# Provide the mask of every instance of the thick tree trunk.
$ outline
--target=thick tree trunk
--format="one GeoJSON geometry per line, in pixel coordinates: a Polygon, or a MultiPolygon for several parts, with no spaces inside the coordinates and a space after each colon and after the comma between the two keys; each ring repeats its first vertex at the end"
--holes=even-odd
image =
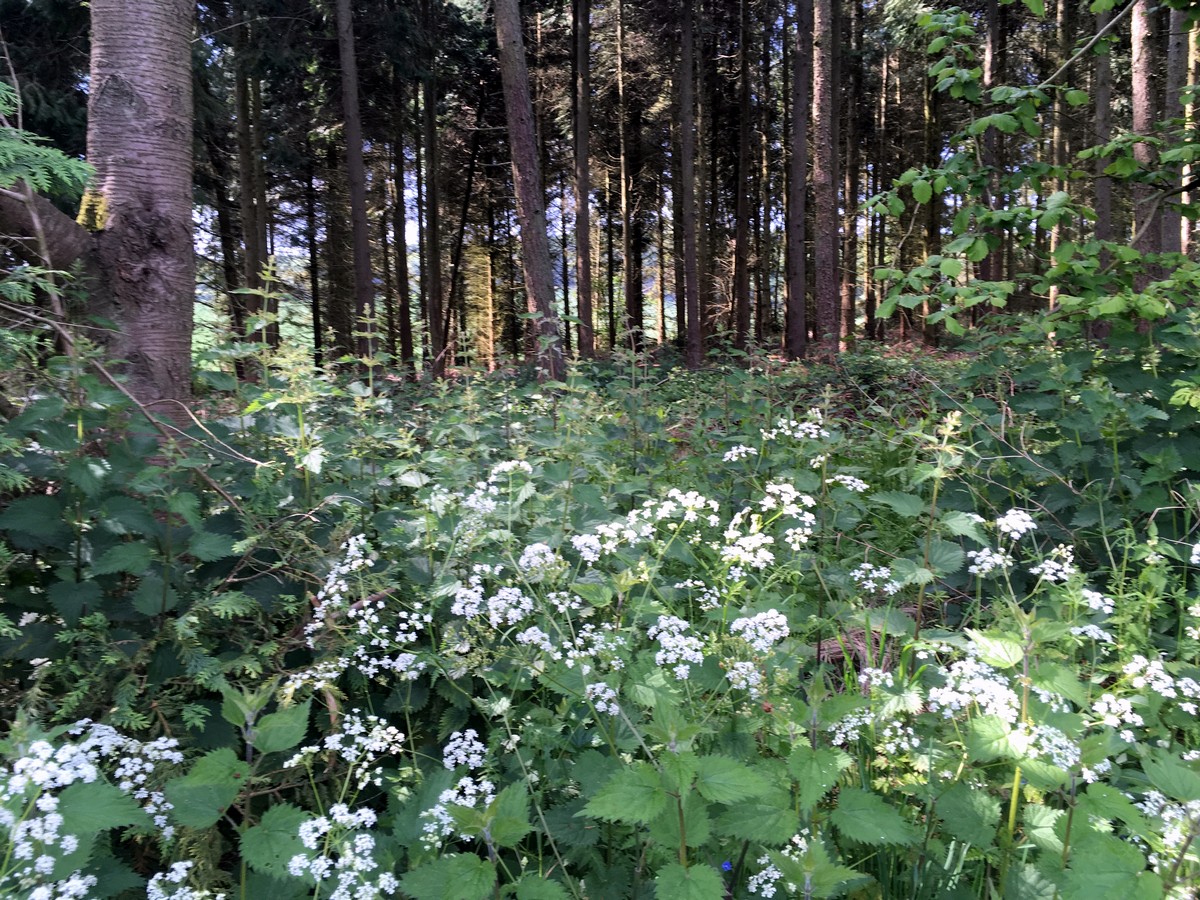
{"type": "Polygon", "coordinates": [[[358,355],[365,358],[374,355],[375,303],[371,266],[371,240],[366,205],[366,182],[363,149],[362,121],[359,106],[357,65],[350,0],[336,0],[335,7],[341,81],[341,91],[353,251],[355,332],[357,337],[355,347],[358,355]]]}
{"type": "Polygon", "coordinates": [[[544,195],[533,116],[518,0],[494,0],[494,12],[511,151],[513,174],[521,236],[521,251],[529,310],[538,314],[536,360],[543,373],[551,379],[561,380],[565,373],[558,319],[554,310],[554,294],[544,195]]]}
{"type": "MultiPolygon", "coordinates": [[[[141,402],[186,401],[190,394],[191,350],[194,292],[194,260],[192,214],[192,91],[191,46],[194,5],[184,0],[164,0],[151,4],[136,4],[115,0],[92,0],[92,37],[87,157],[96,169],[96,180],[85,201],[84,215],[98,232],[96,250],[101,279],[108,288],[107,304],[94,310],[119,325],[109,344],[110,354],[125,361],[129,389],[141,402]]],[[[169,405],[158,410],[168,415],[180,411],[169,405]]]]}
{"type": "Polygon", "coordinates": [[[834,39],[836,8],[836,0],[817,0],[814,4],[813,53],[813,120],[814,140],[813,187],[816,212],[814,249],[816,325],[814,339],[818,342],[827,342],[831,350],[836,351],[839,332],[838,258],[839,242],[837,166],[838,128],[834,87],[837,55],[834,39]]]}
{"type": "Polygon", "coordinates": [[[807,291],[807,261],[805,252],[806,200],[808,169],[808,124],[810,104],[813,50],[812,31],[813,25],[812,0],[797,0],[796,29],[791,71],[792,113],[790,140],[791,149],[786,223],[787,269],[787,295],[785,319],[785,351],[790,360],[804,357],[807,347],[806,297],[807,291]]]}

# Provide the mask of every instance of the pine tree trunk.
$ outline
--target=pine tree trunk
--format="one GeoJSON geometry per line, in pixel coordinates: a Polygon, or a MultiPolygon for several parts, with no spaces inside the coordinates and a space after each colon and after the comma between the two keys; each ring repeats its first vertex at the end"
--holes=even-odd
{"type": "Polygon", "coordinates": [[[591,15],[590,0],[574,0],[576,81],[575,88],[574,158],[575,174],[575,243],[577,279],[576,284],[578,316],[578,343],[580,356],[586,360],[595,356],[593,285],[591,258],[590,164],[591,58],[591,15]]]}
{"type": "MultiPolygon", "coordinates": [[[[1134,0],[1131,28],[1132,39],[1132,127],[1134,132],[1141,135],[1151,135],[1155,128],[1157,107],[1154,86],[1154,11],[1149,0],[1134,0]]],[[[1160,206],[1154,197],[1155,189],[1151,184],[1137,183],[1133,189],[1134,211],[1134,248],[1144,254],[1156,254],[1162,251],[1162,218],[1160,206]]],[[[1152,171],[1155,165],[1155,155],[1151,145],[1143,142],[1135,145],[1134,152],[1135,159],[1145,170],[1152,171]]],[[[1146,267],[1145,273],[1135,280],[1135,286],[1140,290],[1161,274],[1156,265],[1146,267]]]]}
{"type": "Polygon", "coordinates": [[[813,50],[813,120],[814,142],[813,177],[814,204],[816,209],[814,251],[816,325],[814,339],[836,352],[839,329],[838,260],[839,238],[837,167],[838,127],[834,86],[837,55],[834,41],[836,0],[814,0],[813,50]]]}
{"type": "MultiPolygon", "coordinates": [[[[691,0],[681,0],[681,48],[679,70],[677,75],[679,104],[680,138],[680,194],[684,280],[683,290],[686,313],[686,362],[689,368],[698,369],[702,361],[702,327],[700,311],[699,276],[697,249],[697,226],[695,188],[696,146],[695,95],[694,91],[695,55],[693,10],[691,0]]],[[[679,290],[677,285],[677,304],[679,290]]]]}
{"type": "Polygon", "coordinates": [[[512,159],[513,174],[521,239],[521,252],[529,310],[538,314],[536,360],[543,374],[553,380],[561,380],[565,373],[558,319],[554,310],[553,282],[541,171],[534,125],[518,0],[494,0],[494,13],[512,159]]]}
{"type": "Polygon", "coordinates": [[[750,0],[740,0],[739,75],[739,100],[735,244],[733,265],[734,347],[744,351],[748,344],[751,322],[750,271],[751,254],[750,231],[751,156],[750,151],[752,110],[749,59],[751,50],[749,36],[750,0]]]}
{"type": "Polygon", "coordinates": [[[807,351],[807,311],[806,202],[808,171],[808,123],[811,106],[813,47],[813,25],[812,0],[797,0],[796,9],[795,36],[791,73],[792,117],[791,121],[788,199],[786,221],[787,271],[787,297],[785,319],[785,351],[789,359],[801,359],[807,351]]]}

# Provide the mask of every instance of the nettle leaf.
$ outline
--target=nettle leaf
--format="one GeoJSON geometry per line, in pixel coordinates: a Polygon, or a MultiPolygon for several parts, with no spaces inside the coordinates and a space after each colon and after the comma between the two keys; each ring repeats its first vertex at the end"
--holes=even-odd
{"type": "Polygon", "coordinates": [[[690,847],[699,847],[708,841],[711,833],[711,822],[707,809],[707,804],[694,793],[689,793],[680,801],[674,799],[649,825],[649,833],[652,839],[664,847],[677,848],[683,843],[690,847]],[[681,832],[680,814],[683,818],[681,832]],[[682,810],[677,806],[682,803],[682,810]]]}
{"type": "Polygon", "coordinates": [[[401,878],[400,887],[415,900],[486,900],[493,895],[496,882],[496,873],[493,863],[476,856],[464,854],[445,855],[410,871],[401,878]]]}
{"type": "Polygon", "coordinates": [[[937,799],[936,813],[948,833],[959,840],[983,848],[989,847],[994,841],[1001,814],[1000,801],[985,792],[970,787],[959,781],[937,799]]]}
{"type": "Polygon", "coordinates": [[[859,788],[843,788],[839,794],[837,805],[831,816],[832,822],[845,837],[870,845],[889,844],[913,844],[919,839],[916,829],[902,817],[899,811],[875,793],[859,788]]]}
{"type": "Polygon", "coordinates": [[[1004,887],[1003,897],[1007,900],[1059,900],[1059,891],[1057,886],[1031,864],[1022,864],[1010,868],[1004,887]]]}
{"type": "Polygon", "coordinates": [[[211,562],[234,554],[234,541],[231,536],[204,531],[198,531],[193,533],[188,542],[188,553],[201,562],[211,562]]]}
{"type": "Polygon", "coordinates": [[[137,575],[144,573],[149,567],[153,557],[152,549],[148,544],[139,541],[119,544],[111,548],[92,564],[91,569],[92,574],[113,574],[121,572],[137,575]]]}
{"type": "Polygon", "coordinates": [[[93,581],[86,580],[82,582],[59,581],[52,584],[47,591],[48,599],[57,612],[70,624],[76,623],[85,610],[94,610],[99,604],[102,598],[102,591],[100,585],[93,581]]]}
{"type": "Polygon", "coordinates": [[[616,773],[584,808],[584,813],[595,818],[632,824],[647,824],[662,812],[667,804],[668,796],[663,788],[659,774],[651,765],[645,762],[640,762],[616,773]]]}
{"type": "Polygon", "coordinates": [[[299,744],[307,732],[310,707],[310,703],[306,702],[281,709],[259,719],[252,730],[249,741],[259,753],[265,754],[289,749],[299,744]]]}
{"type": "Polygon", "coordinates": [[[1200,775],[1177,760],[1163,755],[1158,760],[1148,759],[1143,762],[1143,769],[1153,785],[1169,797],[1185,803],[1200,800],[1200,775]]]}
{"type": "Polygon", "coordinates": [[[56,540],[69,534],[69,529],[65,521],[63,505],[58,496],[38,495],[14,500],[0,513],[0,529],[9,532],[12,543],[20,549],[31,549],[56,540]]]}
{"type": "Polygon", "coordinates": [[[806,812],[812,809],[836,783],[841,773],[851,765],[852,760],[844,751],[828,748],[815,749],[802,745],[794,748],[788,759],[788,769],[798,784],[798,799],[800,810],[806,812]]]}
{"type": "Polygon", "coordinates": [[[938,539],[934,539],[930,542],[928,554],[929,564],[933,569],[943,575],[948,575],[956,573],[962,569],[965,561],[965,553],[959,545],[938,539]]]}
{"type": "Polygon", "coordinates": [[[515,847],[532,829],[529,819],[529,805],[527,791],[524,783],[519,782],[510,785],[500,792],[488,808],[485,818],[489,820],[488,827],[493,843],[500,847],[515,847]]]}
{"type": "Polygon", "coordinates": [[[713,802],[729,804],[760,796],[768,791],[769,786],[766,779],[744,764],[729,758],[718,756],[705,756],[698,759],[695,787],[702,797],[713,802]]]}
{"type": "Polygon", "coordinates": [[[969,723],[966,740],[967,751],[971,760],[983,762],[1005,758],[1012,758],[1016,755],[1011,740],[1012,730],[1008,722],[998,716],[984,715],[973,718],[969,723]]]}
{"type": "Polygon", "coordinates": [[[299,834],[299,828],[309,817],[305,811],[289,803],[278,803],[271,806],[262,817],[259,824],[247,829],[240,837],[241,856],[250,867],[264,874],[285,880],[292,878],[288,871],[288,863],[294,856],[307,852],[299,834]]]}
{"type": "Polygon", "coordinates": [[[1062,855],[1063,845],[1056,828],[1057,821],[1064,815],[1064,811],[1039,804],[1029,804],[1024,807],[1023,817],[1025,833],[1032,843],[1045,852],[1052,855],[1062,855]]]}
{"type": "Polygon", "coordinates": [[[167,799],[174,805],[172,816],[182,825],[193,828],[206,828],[216,823],[224,812],[234,801],[242,788],[249,770],[228,747],[224,747],[208,753],[197,761],[187,775],[170,780],[164,788],[167,799]]]}
{"type": "Polygon", "coordinates": [[[1063,900],[1093,900],[1097,897],[1119,897],[1123,900],[1158,900],[1164,895],[1161,877],[1156,873],[1148,870],[1146,858],[1137,847],[1121,839],[1095,832],[1085,832],[1074,844],[1071,851],[1071,864],[1067,871],[1062,896],[1063,900]]]}
{"type": "Polygon", "coordinates": [[[716,869],[708,865],[700,864],[687,867],[675,861],[660,869],[655,881],[655,897],[659,900],[722,900],[726,895],[722,877],[716,869]]]}
{"type": "Polygon", "coordinates": [[[114,785],[99,781],[89,783],[77,782],[64,789],[59,796],[58,811],[71,832],[77,836],[94,835],[109,829],[130,826],[150,828],[152,824],[148,815],[134,799],[114,785]]]}
{"type": "Polygon", "coordinates": [[[515,897],[519,900],[567,900],[569,894],[562,884],[534,873],[530,873],[523,876],[515,885],[515,897]]]}
{"type": "Polygon", "coordinates": [[[784,845],[796,831],[796,813],[791,807],[787,793],[780,792],[763,802],[748,802],[738,803],[721,812],[713,822],[713,828],[718,834],[746,841],[758,842],[768,845],[784,845]]]}
{"type": "Polygon", "coordinates": [[[842,896],[853,889],[865,886],[873,880],[870,876],[848,867],[837,864],[831,859],[823,843],[818,840],[810,841],[801,859],[775,852],[768,853],[772,861],[778,867],[786,881],[805,886],[805,896],[816,898],[832,898],[842,896]]]}

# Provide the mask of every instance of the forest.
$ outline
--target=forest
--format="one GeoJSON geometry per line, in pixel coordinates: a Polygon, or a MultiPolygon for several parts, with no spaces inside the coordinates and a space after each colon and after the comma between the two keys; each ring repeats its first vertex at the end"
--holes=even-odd
{"type": "Polygon", "coordinates": [[[745,900],[780,897],[868,900],[1186,900],[1200,895],[1200,135],[1200,5],[1187,0],[288,0],[0,0],[0,898],[102,900],[745,900]]]}

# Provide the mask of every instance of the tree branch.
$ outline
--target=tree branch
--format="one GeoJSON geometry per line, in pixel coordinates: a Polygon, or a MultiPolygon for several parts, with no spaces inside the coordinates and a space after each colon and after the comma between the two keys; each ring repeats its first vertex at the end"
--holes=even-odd
{"type": "Polygon", "coordinates": [[[0,234],[15,238],[15,250],[23,259],[32,264],[58,270],[67,270],[77,261],[87,256],[93,248],[93,238],[89,232],[43,197],[33,192],[22,181],[9,190],[0,191],[0,234]],[[38,246],[39,238],[44,240],[49,259],[44,258],[38,246]]]}

